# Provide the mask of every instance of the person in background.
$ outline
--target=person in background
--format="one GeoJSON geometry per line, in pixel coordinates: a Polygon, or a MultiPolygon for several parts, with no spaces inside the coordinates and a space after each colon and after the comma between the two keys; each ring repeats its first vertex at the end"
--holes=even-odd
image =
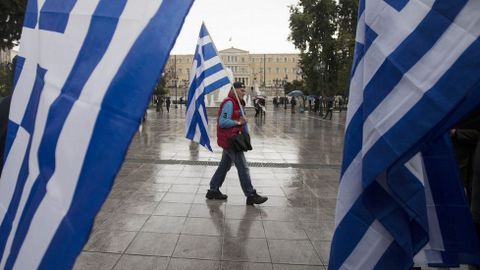
{"type": "Polygon", "coordinates": [[[170,106],[171,102],[171,100],[172,99],[168,98],[167,97],[166,104],[167,113],[169,113],[170,106]]]}
{"type": "Polygon", "coordinates": [[[332,97],[327,97],[326,99],[326,103],[327,111],[323,118],[324,119],[326,119],[328,115],[329,116],[329,120],[333,119],[332,118],[334,102],[334,98],[332,97]]]}
{"type": "Polygon", "coordinates": [[[315,97],[314,106],[314,112],[318,112],[320,108],[320,99],[319,97],[315,97]]]}
{"type": "Polygon", "coordinates": [[[159,112],[163,113],[163,106],[164,100],[162,96],[158,96],[157,98],[156,111],[159,112]]]}
{"type": "Polygon", "coordinates": [[[293,114],[295,113],[295,109],[297,102],[295,98],[296,97],[292,97],[291,102],[291,113],[293,114]]]}
{"type": "Polygon", "coordinates": [[[227,173],[230,169],[233,162],[237,169],[241,187],[246,198],[246,205],[262,204],[267,201],[267,197],[259,195],[253,187],[251,181],[248,165],[243,152],[236,152],[231,149],[229,143],[229,139],[241,132],[245,132],[245,126],[248,120],[241,115],[241,106],[245,105],[243,98],[246,93],[244,84],[240,82],[234,82],[233,88],[222,102],[218,111],[217,130],[217,142],[219,146],[223,148],[221,160],[219,165],[210,182],[210,187],[206,194],[206,198],[212,200],[225,200],[229,197],[222,193],[220,189],[225,179],[227,173]],[[243,104],[239,104],[236,95],[240,101],[243,104]]]}
{"type": "Polygon", "coordinates": [[[0,175],[3,168],[4,162],[3,158],[4,156],[4,152],[6,140],[7,128],[8,126],[9,112],[11,100],[11,95],[8,95],[0,100],[0,175]]]}
{"type": "MultiPolygon", "coordinates": [[[[459,167],[466,192],[467,198],[469,200],[470,208],[477,234],[480,240],[480,109],[479,107],[454,127],[456,128],[450,131],[459,167]]],[[[469,266],[471,270],[475,270],[480,269],[480,266],[469,266]]]]}
{"type": "Polygon", "coordinates": [[[480,137],[480,132],[474,129],[456,128],[450,131],[450,133],[454,148],[458,164],[460,170],[460,174],[464,185],[467,197],[469,203],[471,203],[472,195],[473,166],[474,160],[475,150],[477,146],[477,143],[480,137]]]}

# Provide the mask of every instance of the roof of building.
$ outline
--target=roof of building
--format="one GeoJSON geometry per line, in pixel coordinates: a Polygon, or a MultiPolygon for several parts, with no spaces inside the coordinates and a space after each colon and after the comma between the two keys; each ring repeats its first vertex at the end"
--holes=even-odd
{"type": "Polygon", "coordinates": [[[232,48],[223,49],[225,50],[220,50],[219,53],[249,53],[249,51],[242,50],[237,48],[231,47],[232,48]]]}

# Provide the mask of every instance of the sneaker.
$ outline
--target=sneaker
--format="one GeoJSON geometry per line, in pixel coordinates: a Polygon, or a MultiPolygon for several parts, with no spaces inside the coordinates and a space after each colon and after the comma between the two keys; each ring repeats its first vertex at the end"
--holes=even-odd
{"type": "Polygon", "coordinates": [[[246,204],[248,205],[261,204],[267,201],[269,197],[258,195],[255,190],[251,196],[247,197],[246,204]]]}
{"type": "Polygon", "coordinates": [[[208,190],[206,194],[206,198],[208,199],[219,200],[225,200],[229,197],[228,196],[220,192],[221,191],[216,191],[208,190]]]}

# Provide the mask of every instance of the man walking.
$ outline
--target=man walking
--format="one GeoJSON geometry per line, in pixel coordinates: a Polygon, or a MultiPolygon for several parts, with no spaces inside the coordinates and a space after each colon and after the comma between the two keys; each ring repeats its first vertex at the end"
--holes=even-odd
{"type": "Polygon", "coordinates": [[[295,112],[295,107],[297,103],[296,99],[294,98],[296,97],[292,97],[291,102],[291,113],[294,114],[295,112]]]}
{"type": "Polygon", "coordinates": [[[172,99],[168,98],[167,97],[166,104],[167,113],[169,113],[170,106],[171,102],[171,100],[172,99]]]}
{"type": "Polygon", "coordinates": [[[157,96],[157,98],[156,111],[159,112],[163,113],[163,106],[164,100],[162,96],[157,96]]]}
{"type": "Polygon", "coordinates": [[[332,118],[333,108],[333,104],[334,102],[333,97],[327,97],[327,111],[323,118],[324,119],[326,119],[329,115],[329,120],[333,119],[332,118]]]}
{"type": "Polygon", "coordinates": [[[206,195],[206,199],[226,200],[228,196],[222,193],[220,189],[225,179],[227,173],[230,169],[233,162],[237,169],[241,187],[246,197],[246,205],[261,204],[268,200],[267,197],[258,195],[252,185],[248,167],[243,151],[237,152],[232,150],[229,144],[229,139],[239,133],[245,132],[245,126],[247,119],[241,115],[241,108],[245,103],[243,99],[246,93],[244,84],[240,82],[235,82],[227,97],[223,101],[218,111],[217,130],[217,142],[219,146],[223,148],[222,157],[219,165],[210,182],[210,188],[206,195]]]}

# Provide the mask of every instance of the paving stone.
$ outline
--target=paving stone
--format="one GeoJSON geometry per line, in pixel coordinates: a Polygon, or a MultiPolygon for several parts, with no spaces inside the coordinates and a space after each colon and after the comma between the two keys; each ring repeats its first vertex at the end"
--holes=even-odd
{"type": "Polygon", "coordinates": [[[262,262],[269,262],[271,261],[267,243],[266,239],[237,238],[225,238],[223,245],[223,252],[222,259],[225,260],[239,261],[262,262]]]}
{"type": "Polygon", "coordinates": [[[177,242],[179,236],[174,234],[165,234],[155,233],[139,232],[126,251],[126,253],[131,254],[145,255],[166,256],[171,256],[173,252],[177,242]]]}
{"type": "Polygon", "coordinates": [[[136,255],[132,255],[124,254],[120,259],[113,270],[133,270],[131,269],[140,270],[163,270],[167,269],[168,261],[169,263],[169,258],[167,257],[142,256],[136,255]]]}
{"type": "Polygon", "coordinates": [[[113,268],[113,267],[120,258],[120,254],[101,253],[97,252],[82,252],[77,258],[76,262],[73,269],[76,270],[109,270],[113,268]]]}
{"type": "Polygon", "coordinates": [[[310,241],[308,240],[268,240],[268,243],[273,263],[279,263],[304,264],[317,265],[322,265],[322,263],[310,241]]]}
{"type": "Polygon", "coordinates": [[[213,259],[218,260],[221,258],[222,248],[222,237],[203,236],[181,235],[179,239],[173,255],[175,257],[191,258],[206,259],[213,259]]]}
{"type": "Polygon", "coordinates": [[[168,266],[167,270],[189,270],[193,269],[198,270],[218,270],[221,268],[220,261],[206,260],[187,259],[179,258],[172,258],[168,266]]]}
{"type": "Polygon", "coordinates": [[[136,232],[118,231],[99,230],[94,232],[93,232],[87,244],[85,245],[84,250],[89,251],[97,251],[117,253],[122,253],[128,246],[136,235],[136,232]]]}

